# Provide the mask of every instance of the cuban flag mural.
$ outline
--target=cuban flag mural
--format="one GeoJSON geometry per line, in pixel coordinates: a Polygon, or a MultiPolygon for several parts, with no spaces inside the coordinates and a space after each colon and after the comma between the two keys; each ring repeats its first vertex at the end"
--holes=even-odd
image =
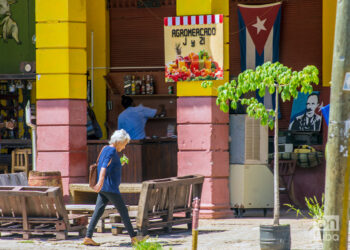
{"type": "MultiPolygon", "coordinates": [[[[241,62],[241,70],[243,71],[247,69],[253,69],[267,61],[275,62],[279,60],[279,43],[280,31],[281,9],[281,2],[263,5],[248,5],[238,4],[239,30],[241,62]]],[[[264,104],[266,108],[273,108],[275,103],[274,94],[272,97],[266,89],[265,98],[261,98],[257,93],[257,99],[264,104]]]]}

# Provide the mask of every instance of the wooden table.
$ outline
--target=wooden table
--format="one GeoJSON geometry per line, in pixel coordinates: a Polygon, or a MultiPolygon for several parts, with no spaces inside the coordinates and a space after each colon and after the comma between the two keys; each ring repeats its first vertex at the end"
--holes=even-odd
{"type": "MultiPolygon", "coordinates": [[[[69,185],[69,188],[72,199],[72,202],[76,204],[95,204],[96,202],[97,193],[93,191],[94,190],[90,188],[88,183],[75,183],[69,185]]],[[[120,184],[119,189],[121,194],[140,193],[142,187],[142,183],[124,183],[120,184]]]]}

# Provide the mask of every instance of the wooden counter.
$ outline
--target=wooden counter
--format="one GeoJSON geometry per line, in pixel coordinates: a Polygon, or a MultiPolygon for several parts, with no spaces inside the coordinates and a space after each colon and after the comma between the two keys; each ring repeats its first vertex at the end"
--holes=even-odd
{"type": "MultiPolygon", "coordinates": [[[[122,183],[139,183],[146,180],[171,177],[177,175],[177,138],[158,138],[156,139],[132,140],[126,147],[124,151],[119,155],[125,154],[129,159],[129,164],[124,166],[122,172],[122,183]]],[[[108,140],[88,140],[88,166],[95,162],[102,147],[108,144],[108,140]]]]}
{"type": "MultiPolygon", "coordinates": [[[[129,159],[129,164],[122,167],[122,179],[121,183],[141,183],[142,181],[177,176],[177,138],[158,138],[156,139],[132,140],[120,154],[120,155],[125,154],[129,159]]],[[[88,166],[96,161],[99,153],[103,146],[108,145],[108,140],[88,140],[88,166]]],[[[126,204],[133,205],[138,205],[139,194],[132,194],[121,191],[126,204]]],[[[93,203],[93,199],[89,202],[93,203]]]]}

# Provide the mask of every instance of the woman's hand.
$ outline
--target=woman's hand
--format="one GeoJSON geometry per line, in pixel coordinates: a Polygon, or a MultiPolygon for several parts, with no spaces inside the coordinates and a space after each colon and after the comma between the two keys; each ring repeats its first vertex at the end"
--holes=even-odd
{"type": "Polygon", "coordinates": [[[93,190],[97,193],[99,193],[103,186],[104,181],[106,173],[106,168],[102,168],[100,172],[100,176],[99,177],[98,182],[93,188],[93,190]]]}
{"type": "Polygon", "coordinates": [[[93,188],[93,190],[97,193],[99,193],[103,186],[103,184],[101,184],[100,182],[96,184],[93,188]]]}

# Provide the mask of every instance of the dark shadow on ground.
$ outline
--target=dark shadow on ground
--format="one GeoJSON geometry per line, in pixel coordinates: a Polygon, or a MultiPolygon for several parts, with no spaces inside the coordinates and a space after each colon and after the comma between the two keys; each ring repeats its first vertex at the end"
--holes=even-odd
{"type": "MultiPolygon", "coordinates": [[[[239,216],[234,208],[235,219],[241,219],[241,218],[245,219],[249,218],[266,219],[273,218],[273,210],[274,209],[270,208],[266,210],[266,216],[264,216],[264,209],[245,209],[241,210],[239,216]]],[[[302,216],[296,217],[296,213],[295,212],[290,210],[288,212],[288,208],[282,204],[281,203],[280,214],[280,218],[283,219],[303,219],[303,217],[302,216]]],[[[307,210],[301,209],[301,212],[305,215],[307,215],[307,210]]]]}
{"type": "MultiPolygon", "coordinates": [[[[36,233],[32,234],[31,235],[28,241],[35,240],[46,241],[61,241],[63,240],[58,240],[56,239],[56,235],[51,233],[43,234],[34,234],[36,233]]],[[[12,240],[21,241],[27,241],[23,239],[22,234],[16,233],[6,233],[2,232],[0,239],[12,240]]],[[[76,240],[81,240],[84,238],[77,235],[68,235],[66,239],[67,240],[73,241],[76,240]]]]}

